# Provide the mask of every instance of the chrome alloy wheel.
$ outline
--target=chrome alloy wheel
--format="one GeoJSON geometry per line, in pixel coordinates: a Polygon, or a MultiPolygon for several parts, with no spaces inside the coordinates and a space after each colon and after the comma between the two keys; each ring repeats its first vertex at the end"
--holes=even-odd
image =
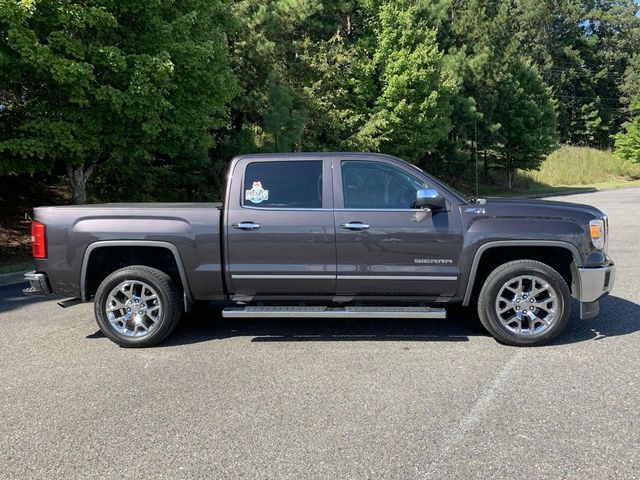
{"type": "Polygon", "coordinates": [[[495,304],[496,313],[505,328],[511,332],[520,335],[529,335],[533,336],[541,334],[550,328],[559,314],[559,297],[555,289],[544,279],[534,275],[517,276],[503,284],[499,291],[495,304]]]}
{"type": "Polygon", "coordinates": [[[131,337],[143,337],[149,334],[156,326],[162,313],[162,304],[156,291],[148,284],[139,280],[125,280],[113,288],[109,294],[105,307],[107,317],[112,327],[121,334],[131,337]]]}

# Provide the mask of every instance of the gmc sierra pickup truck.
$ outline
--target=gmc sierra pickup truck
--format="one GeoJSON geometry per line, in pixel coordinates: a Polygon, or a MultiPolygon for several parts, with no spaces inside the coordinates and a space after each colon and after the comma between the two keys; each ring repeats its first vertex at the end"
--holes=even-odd
{"type": "Polygon", "coordinates": [[[569,321],[571,298],[579,300],[581,319],[599,314],[599,299],[613,289],[615,268],[607,253],[607,215],[592,206],[548,201],[468,198],[407,162],[385,155],[357,153],[298,153],[237,156],[230,164],[224,204],[115,204],[35,208],[32,230],[35,271],[25,275],[30,284],[24,294],[50,294],[69,297],[61,306],[93,300],[97,323],[106,336],[121,346],[139,347],[155,345],[169,335],[183,314],[197,301],[230,300],[234,305],[221,311],[224,317],[444,318],[448,304],[475,305],[482,324],[501,343],[523,346],[540,345],[559,334],[569,321]]]}

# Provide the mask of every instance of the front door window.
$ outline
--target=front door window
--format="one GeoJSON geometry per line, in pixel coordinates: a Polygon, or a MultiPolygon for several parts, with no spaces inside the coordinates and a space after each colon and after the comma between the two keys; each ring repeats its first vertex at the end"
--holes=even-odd
{"type": "Polygon", "coordinates": [[[349,209],[411,209],[414,205],[417,190],[425,187],[424,182],[417,179],[402,170],[389,165],[376,162],[360,161],[342,161],[342,177],[344,204],[344,208],[349,209]]]}

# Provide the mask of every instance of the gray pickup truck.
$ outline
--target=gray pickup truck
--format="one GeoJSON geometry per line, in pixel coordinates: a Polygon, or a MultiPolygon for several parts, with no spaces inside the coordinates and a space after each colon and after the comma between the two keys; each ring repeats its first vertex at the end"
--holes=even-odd
{"type": "Polygon", "coordinates": [[[224,203],[164,204],[113,204],[35,208],[32,230],[35,271],[25,275],[30,284],[24,294],[53,294],[72,298],[61,302],[62,306],[93,300],[97,322],[104,335],[123,347],[153,346],[170,334],[184,312],[200,301],[227,300],[234,304],[222,311],[224,317],[444,318],[448,304],[475,305],[483,325],[501,343],[523,346],[540,345],[559,334],[569,321],[572,296],[580,302],[580,318],[591,318],[599,313],[599,299],[613,289],[615,268],[607,253],[607,215],[592,206],[547,201],[468,198],[414,166],[391,156],[359,153],[296,153],[239,156],[231,161],[224,203]]]}

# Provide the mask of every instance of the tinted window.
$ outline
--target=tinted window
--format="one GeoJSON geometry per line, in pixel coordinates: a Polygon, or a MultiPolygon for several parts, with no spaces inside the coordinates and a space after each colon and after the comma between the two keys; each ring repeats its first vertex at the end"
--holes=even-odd
{"type": "Polygon", "coordinates": [[[342,175],[344,204],[345,208],[401,209],[408,209],[412,207],[416,199],[417,190],[424,187],[424,183],[416,179],[402,170],[382,163],[361,161],[342,161],[342,175]]]}
{"type": "Polygon", "coordinates": [[[248,165],[245,172],[243,195],[243,206],[285,208],[322,208],[322,161],[270,161],[268,162],[255,162],[248,165]]]}

